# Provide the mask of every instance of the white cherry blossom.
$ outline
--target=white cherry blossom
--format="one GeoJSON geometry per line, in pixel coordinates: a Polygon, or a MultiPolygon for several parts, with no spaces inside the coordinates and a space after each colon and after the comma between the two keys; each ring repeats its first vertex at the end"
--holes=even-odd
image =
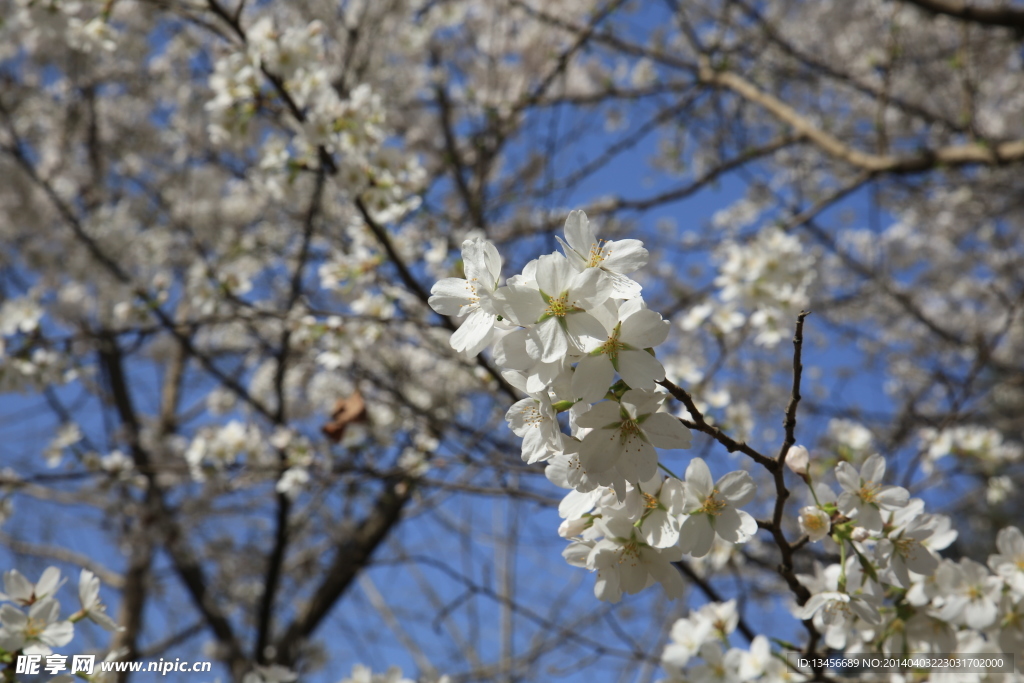
{"type": "Polygon", "coordinates": [[[681,597],[684,589],[684,583],[680,572],[670,563],[681,559],[682,553],[678,547],[654,548],[645,543],[631,519],[623,514],[609,514],[595,521],[594,527],[605,536],[592,547],[587,559],[587,567],[597,572],[594,594],[597,598],[607,602],[617,603],[624,594],[636,594],[654,582],[661,584],[669,598],[674,599],[681,597]]]}
{"type": "Polygon", "coordinates": [[[888,564],[887,571],[891,572],[896,584],[906,588],[910,587],[912,583],[910,572],[922,575],[930,575],[936,570],[940,561],[934,551],[947,546],[956,538],[956,532],[947,533],[948,518],[938,515],[928,515],[923,513],[924,501],[916,498],[909,501],[908,505],[892,513],[891,529],[884,538],[880,539],[877,546],[877,552],[888,564]]]}
{"type": "Polygon", "coordinates": [[[478,239],[465,241],[462,246],[463,266],[466,278],[446,278],[437,282],[432,288],[428,304],[439,314],[460,317],[468,315],[466,319],[451,337],[450,342],[453,349],[469,356],[475,356],[490,343],[498,314],[492,297],[500,277],[501,257],[492,243],[478,239]]]}
{"type": "Polygon", "coordinates": [[[701,558],[709,552],[716,535],[731,543],[746,543],[757,531],[757,522],[748,512],[737,509],[752,499],[757,489],[749,473],[742,471],[729,472],[714,482],[707,464],[700,458],[693,458],[686,469],[686,515],[682,523],[680,545],[684,551],[701,558]]]}
{"type": "Polygon", "coordinates": [[[507,317],[528,330],[526,349],[533,360],[549,363],[561,360],[570,350],[581,351],[587,338],[602,339],[605,335],[604,328],[589,311],[607,300],[612,291],[611,282],[597,269],[574,270],[565,257],[557,253],[540,257],[537,262],[535,286],[511,284],[499,291],[503,304],[502,311],[507,317]]]}
{"type": "Polygon", "coordinates": [[[513,432],[522,438],[522,459],[529,464],[544,461],[562,451],[563,436],[549,397],[542,392],[536,396],[523,399],[512,405],[507,412],[505,418],[513,432]]]}
{"type": "Polygon", "coordinates": [[[800,508],[798,521],[801,532],[807,535],[811,542],[816,542],[826,537],[830,533],[831,525],[831,518],[826,512],[815,505],[811,505],[800,508]]]}
{"type": "Polygon", "coordinates": [[[0,622],[3,626],[0,630],[0,648],[9,652],[23,651],[24,654],[51,654],[53,647],[61,647],[71,641],[74,635],[74,629],[71,621],[59,621],[60,604],[50,596],[31,603],[27,614],[9,604],[0,605],[0,622]]]}
{"type": "Polygon", "coordinates": [[[83,615],[108,631],[122,630],[106,613],[106,608],[99,598],[100,580],[90,570],[82,569],[80,576],[78,592],[83,615]]]}
{"type": "Polygon", "coordinates": [[[990,574],[986,567],[968,558],[962,558],[959,563],[943,561],[935,572],[935,580],[939,593],[940,607],[937,616],[947,622],[963,624],[973,629],[985,629],[994,623],[998,613],[997,604],[1002,583],[999,578],[990,574]]]}
{"type": "Polygon", "coordinates": [[[880,455],[876,454],[866,459],[859,473],[850,463],[843,461],[836,466],[836,477],[844,491],[838,498],[838,508],[841,513],[856,520],[860,526],[873,531],[881,531],[883,527],[881,510],[892,510],[905,506],[909,498],[907,490],[901,487],[885,485],[881,484],[886,468],[885,459],[880,455]]]}
{"type": "Polygon", "coordinates": [[[699,651],[702,645],[710,639],[715,637],[710,621],[696,616],[689,618],[681,618],[674,623],[670,632],[670,640],[662,654],[662,662],[666,669],[673,671],[682,676],[682,670],[699,651]]]}
{"type": "Polygon", "coordinates": [[[680,519],[685,503],[684,483],[673,477],[666,478],[656,477],[654,482],[643,483],[636,489],[642,497],[646,511],[642,518],[641,531],[645,542],[653,547],[664,548],[675,545],[679,539],[680,519]]]}
{"type": "Polygon", "coordinates": [[[618,372],[626,384],[633,389],[655,390],[655,382],[665,379],[665,371],[660,362],[645,349],[655,347],[665,341],[669,331],[669,323],[663,320],[660,314],[645,308],[641,299],[633,299],[620,304],[614,316],[606,309],[595,309],[592,313],[602,324],[607,336],[602,339],[588,338],[584,344],[583,351],[587,354],[577,364],[572,380],[572,390],[574,395],[587,402],[600,401],[613,381],[614,373],[618,372]]]}
{"type": "Polygon", "coordinates": [[[690,448],[691,433],[679,420],[670,414],[657,412],[666,395],[653,392],[631,389],[623,394],[619,401],[605,401],[597,404],[577,419],[577,425],[593,429],[583,439],[579,452],[580,464],[589,473],[600,474],[615,466],[629,482],[646,481],[655,475],[658,463],[655,447],[669,449],[690,448]]]}
{"type": "Polygon", "coordinates": [[[597,269],[604,272],[613,284],[615,297],[629,299],[640,296],[641,286],[625,275],[640,269],[647,264],[649,254],[640,240],[632,239],[608,241],[598,239],[585,213],[580,210],[574,210],[568,215],[564,227],[565,241],[560,240],[566,257],[576,270],[597,269]]]}
{"type": "Polygon", "coordinates": [[[1007,527],[999,531],[996,540],[996,545],[999,553],[991,555],[988,560],[988,566],[1014,590],[1019,594],[1024,595],[1024,534],[1016,527],[1007,527]]]}
{"type": "Polygon", "coordinates": [[[51,566],[46,569],[35,584],[31,582],[15,569],[10,570],[4,573],[4,592],[0,594],[0,602],[9,601],[24,606],[30,605],[37,601],[48,597],[52,597],[64,582],[61,578],[60,570],[56,567],[51,566]]]}

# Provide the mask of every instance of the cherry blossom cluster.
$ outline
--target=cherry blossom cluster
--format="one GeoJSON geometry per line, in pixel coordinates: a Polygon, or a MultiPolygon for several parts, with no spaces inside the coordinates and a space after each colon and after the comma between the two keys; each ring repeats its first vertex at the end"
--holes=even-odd
{"type": "Polygon", "coordinates": [[[1024,449],[1017,443],[1004,440],[1003,435],[997,430],[976,425],[959,425],[945,429],[923,428],[919,433],[920,446],[923,452],[922,469],[926,474],[931,474],[942,459],[952,456],[961,461],[969,462],[970,467],[987,476],[986,499],[989,504],[998,505],[1018,489],[1011,476],[999,473],[1005,471],[1008,465],[1019,462],[1024,456],[1024,449]]]}
{"type": "Polygon", "coordinates": [[[813,493],[816,504],[800,510],[800,525],[813,543],[825,538],[838,545],[840,562],[824,567],[816,563],[814,574],[797,576],[812,594],[803,606],[793,608],[794,617],[814,620],[829,647],[846,650],[892,653],[918,652],[969,653],[1019,650],[1024,641],[1024,625],[1020,618],[1024,594],[1024,538],[1016,527],[1003,528],[996,539],[998,554],[989,556],[988,568],[966,557],[957,562],[940,558],[937,552],[949,546],[957,536],[948,516],[924,513],[925,504],[900,487],[884,485],[885,461],[880,455],[871,455],[858,470],[847,462],[840,462],[835,472],[842,491],[837,497],[827,485],[814,484],[813,493]]]}
{"type": "Polygon", "coordinates": [[[671,678],[663,683],[686,680],[701,683],[713,681],[753,681],[774,682],[806,680],[802,672],[795,671],[785,659],[773,653],[769,639],[763,635],[755,636],[746,650],[737,647],[723,648],[738,626],[739,616],[735,600],[722,603],[711,602],[692,612],[688,617],[677,620],[670,630],[670,640],[662,653],[662,665],[671,678]],[[699,658],[700,662],[690,665],[693,658],[699,658]]]}
{"type": "Polygon", "coordinates": [[[55,595],[64,583],[58,568],[49,566],[34,584],[15,569],[4,573],[4,591],[0,595],[0,654],[13,656],[20,654],[51,655],[54,648],[66,646],[74,638],[74,623],[87,618],[109,631],[120,630],[117,625],[106,613],[106,608],[99,598],[100,580],[90,570],[83,569],[79,577],[78,594],[81,608],[63,620],[60,615],[60,605],[55,595]]]}
{"type": "Polygon", "coordinates": [[[452,348],[473,357],[489,346],[507,382],[528,396],[510,407],[505,419],[514,433],[522,439],[522,459],[529,464],[546,462],[548,479],[569,491],[562,503],[560,534],[570,542],[563,555],[569,563],[596,572],[595,596],[613,603],[658,582],[672,598],[682,595],[682,577],[673,565],[685,554],[701,558],[709,553],[716,536],[732,543],[745,543],[757,530],[755,519],[741,509],[755,494],[754,480],[744,471],[730,472],[715,482],[705,461],[693,457],[682,481],[660,464],[657,449],[687,449],[692,435],[679,419],[661,409],[667,394],[656,390],[666,374],[653,349],[667,339],[669,325],[660,314],[645,307],[640,285],[628,276],[645,265],[649,256],[639,240],[600,240],[583,211],[572,211],[566,219],[561,251],[538,257],[500,287],[501,258],[495,246],[483,240],[467,240],[462,247],[464,278],[445,278],[434,285],[429,303],[440,314],[466,318],[450,340],[452,348]],[[567,434],[558,414],[566,413],[567,434]]]}
{"type": "Polygon", "coordinates": [[[726,334],[747,323],[756,333],[754,340],[756,344],[772,347],[789,334],[792,318],[809,304],[809,288],[815,278],[815,256],[804,248],[799,239],[776,228],[768,228],[747,242],[729,241],[723,244],[720,253],[721,264],[714,285],[719,288],[717,303],[706,302],[692,308],[682,323],[685,329],[695,329],[707,321],[716,331],[726,334]]]}
{"type": "Polygon", "coordinates": [[[282,97],[289,101],[284,108],[302,112],[288,117],[289,135],[272,135],[261,141],[263,152],[260,168],[270,173],[320,167],[324,162],[321,154],[330,155],[330,164],[336,166],[340,183],[353,196],[360,197],[377,221],[392,221],[419,205],[417,191],[422,185],[426,174],[414,156],[384,145],[388,135],[382,98],[367,84],[360,84],[347,91],[340,91],[325,48],[323,23],[315,20],[304,26],[278,28],[271,17],[264,16],[247,29],[245,50],[229,51],[218,60],[209,83],[214,95],[205,107],[210,117],[209,133],[213,142],[230,145],[250,142],[252,122],[264,100],[282,97]]]}
{"type": "Polygon", "coordinates": [[[73,381],[77,375],[74,369],[69,369],[65,358],[54,350],[33,345],[34,338],[38,335],[45,312],[33,295],[5,299],[0,306],[0,392],[19,392],[37,388],[50,384],[62,384],[73,381]]]}
{"type": "MultiPolygon", "coordinates": [[[[966,557],[957,562],[937,556],[958,536],[947,516],[924,513],[925,504],[901,487],[882,484],[886,461],[878,454],[867,457],[859,469],[844,460],[834,470],[842,492],[837,495],[827,484],[812,481],[808,473],[809,452],[803,447],[792,448],[786,463],[809,484],[814,504],[801,508],[797,522],[810,543],[826,542],[828,552],[839,555],[840,561],[826,566],[815,560],[812,573],[795,575],[810,595],[802,604],[792,604],[791,613],[799,620],[811,620],[829,648],[850,653],[961,653],[1019,652],[1024,644],[1024,536],[1016,527],[1003,528],[996,540],[998,553],[990,556],[987,567],[966,557]]],[[[722,647],[739,622],[734,601],[706,604],[674,624],[661,660],[672,681],[788,681],[809,679],[812,672],[794,671],[763,635],[754,637],[748,650],[722,647]]]]}
{"type": "Polygon", "coordinates": [[[27,0],[18,0],[10,17],[18,30],[22,32],[22,38],[27,45],[43,44],[55,42],[65,43],[75,50],[85,53],[97,51],[112,52],[117,48],[117,31],[109,19],[110,5],[103,11],[95,12],[103,6],[99,3],[84,3],[72,0],[50,0],[46,2],[34,2],[27,0]]]}

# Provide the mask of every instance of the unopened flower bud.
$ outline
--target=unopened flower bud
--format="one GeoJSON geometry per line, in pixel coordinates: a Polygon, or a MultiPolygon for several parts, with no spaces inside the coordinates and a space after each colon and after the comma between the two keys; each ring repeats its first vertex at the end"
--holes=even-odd
{"type": "Polygon", "coordinates": [[[573,519],[567,519],[562,522],[559,527],[558,532],[561,537],[567,539],[581,534],[590,524],[590,520],[584,517],[573,519]]]}
{"type": "Polygon", "coordinates": [[[851,534],[851,540],[862,543],[870,538],[871,532],[867,529],[863,527],[855,527],[851,534]]]}
{"type": "Polygon", "coordinates": [[[788,450],[785,462],[788,467],[795,473],[803,477],[807,475],[809,459],[809,452],[805,447],[798,445],[792,447],[788,450]]]}

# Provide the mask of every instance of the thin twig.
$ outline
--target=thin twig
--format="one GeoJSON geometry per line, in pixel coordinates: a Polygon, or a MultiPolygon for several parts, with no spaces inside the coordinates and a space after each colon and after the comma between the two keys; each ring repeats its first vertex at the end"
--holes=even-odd
{"type": "Polygon", "coordinates": [[[683,420],[688,427],[709,435],[721,444],[730,452],[741,452],[748,456],[773,473],[779,464],[773,459],[764,455],[744,442],[735,440],[727,435],[720,429],[706,422],[704,417],[687,391],[666,378],[658,383],[669,391],[672,396],[684,404],[692,418],[692,422],[683,420]]]}

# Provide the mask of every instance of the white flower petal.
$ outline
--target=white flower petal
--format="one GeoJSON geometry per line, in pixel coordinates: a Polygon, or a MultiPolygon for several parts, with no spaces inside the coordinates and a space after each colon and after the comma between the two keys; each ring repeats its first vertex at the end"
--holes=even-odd
{"type": "Polygon", "coordinates": [[[692,496],[702,501],[712,494],[714,487],[714,483],[709,469],[703,459],[699,458],[693,458],[689,464],[686,471],[685,476],[688,492],[692,496]]]}
{"type": "Polygon", "coordinates": [[[537,274],[537,284],[540,290],[550,297],[559,297],[569,289],[574,277],[577,273],[565,257],[560,254],[555,253],[542,256],[538,259],[537,274]]]}
{"type": "Polygon", "coordinates": [[[614,401],[606,401],[595,404],[587,412],[580,414],[576,419],[576,423],[579,427],[590,428],[601,428],[613,424],[620,425],[622,420],[618,403],[614,401]]]}
{"type": "Polygon", "coordinates": [[[610,271],[625,274],[635,271],[645,266],[649,259],[649,254],[647,249],[643,247],[643,242],[635,239],[615,240],[605,245],[603,252],[606,256],[600,265],[610,271]]]}
{"type": "Polygon", "coordinates": [[[837,464],[835,471],[837,480],[844,490],[851,493],[856,493],[860,488],[860,476],[856,470],[850,463],[844,461],[837,464]]]}
{"type": "Polygon", "coordinates": [[[445,278],[435,283],[431,290],[431,295],[428,299],[428,305],[439,314],[453,316],[460,316],[463,312],[463,308],[470,305],[475,295],[474,289],[467,280],[458,278],[445,278]]]}
{"type": "Polygon", "coordinates": [[[495,246],[489,242],[479,239],[464,241],[462,247],[462,255],[464,266],[464,271],[468,280],[474,280],[483,286],[488,291],[493,291],[496,281],[500,275],[501,263],[501,258],[495,246]]]}
{"type": "Polygon", "coordinates": [[[566,336],[559,323],[559,318],[552,317],[530,328],[528,334],[527,350],[534,359],[547,363],[554,362],[565,356],[569,348],[566,336]]]}
{"type": "Polygon", "coordinates": [[[620,341],[636,348],[641,349],[658,346],[665,341],[669,333],[670,325],[668,321],[662,319],[661,315],[648,309],[642,309],[623,319],[620,334],[620,341]]]}
{"type": "Polygon", "coordinates": [[[606,355],[602,355],[584,357],[577,365],[572,377],[572,392],[574,396],[587,403],[598,401],[606,395],[614,378],[614,368],[606,355]]]}
{"type": "Polygon", "coordinates": [[[620,377],[632,388],[654,391],[655,383],[665,378],[665,370],[659,361],[647,352],[642,350],[623,350],[618,353],[618,368],[620,377]]]}
{"type": "Polygon", "coordinates": [[[865,481],[879,483],[883,480],[886,469],[886,463],[884,458],[878,454],[874,454],[865,461],[861,469],[860,477],[865,481]]]}
{"type": "Polygon", "coordinates": [[[494,327],[496,316],[479,309],[473,311],[457,330],[453,333],[450,339],[450,345],[456,351],[472,357],[480,353],[490,341],[494,327]]]}
{"type": "Polygon", "coordinates": [[[689,553],[694,557],[704,557],[710,552],[715,536],[715,531],[707,514],[701,513],[687,516],[682,526],[680,533],[681,538],[692,536],[689,547],[689,553]]]}
{"type": "Polygon", "coordinates": [[[574,210],[569,213],[564,225],[564,234],[570,248],[583,258],[587,256],[592,246],[596,246],[597,242],[596,234],[590,225],[587,215],[581,210],[574,210]]]}
{"type": "Polygon", "coordinates": [[[646,436],[655,447],[667,449],[687,449],[691,447],[692,436],[690,430],[675,417],[668,413],[654,413],[645,420],[641,426],[646,436]]]}
{"type": "Polygon", "coordinates": [[[748,472],[740,470],[728,473],[719,479],[715,486],[721,496],[733,506],[739,507],[749,502],[755,494],[756,488],[754,481],[748,472]]]}
{"type": "Polygon", "coordinates": [[[622,446],[620,440],[620,430],[595,429],[584,438],[580,446],[579,457],[581,465],[588,474],[599,474],[606,471],[617,463],[622,452],[622,446]]]}
{"type": "Polygon", "coordinates": [[[606,331],[601,323],[593,316],[585,312],[577,312],[566,315],[563,319],[567,328],[566,333],[570,342],[575,349],[582,350],[596,342],[600,343],[606,339],[606,331]]]}

